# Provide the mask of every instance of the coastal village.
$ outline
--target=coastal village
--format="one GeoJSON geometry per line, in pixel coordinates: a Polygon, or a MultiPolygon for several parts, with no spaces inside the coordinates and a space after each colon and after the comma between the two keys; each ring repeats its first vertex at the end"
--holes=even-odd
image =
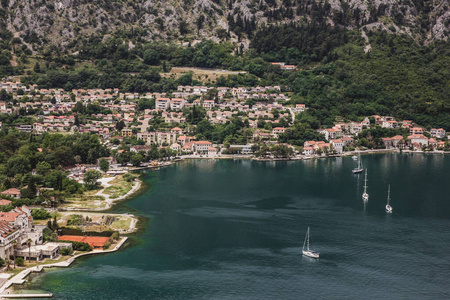
{"type": "MultiPolygon", "coordinates": [[[[101,172],[101,177],[93,179],[98,188],[91,192],[85,192],[82,197],[69,197],[54,206],[56,195],[51,188],[36,187],[37,194],[48,194],[48,201],[33,207],[25,205],[14,206],[13,201],[25,198],[29,187],[19,185],[1,190],[0,209],[0,255],[5,270],[10,270],[12,266],[32,266],[41,261],[58,261],[65,254],[108,251],[125,241],[117,235],[133,232],[136,228],[137,219],[130,215],[103,214],[99,212],[110,208],[115,201],[128,197],[139,189],[140,183],[136,177],[125,179],[130,171],[146,168],[156,169],[184,158],[217,158],[244,157],[262,160],[273,159],[306,159],[378,151],[422,151],[441,152],[449,149],[449,134],[442,128],[424,128],[408,120],[397,120],[391,116],[370,115],[359,121],[336,120],[334,126],[314,129],[317,139],[304,141],[301,146],[285,143],[286,137],[296,124],[296,118],[309,109],[306,104],[290,102],[289,91],[279,86],[237,87],[178,86],[174,93],[123,93],[116,89],[82,89],[67,91],[60,89],[38,89],[37,85],[24,87],[19,81],[11,82],[5,80],[0,83],[3,96],[8,95],[9,99],[0,99],[0,114],[24,116],[26,121],[7,124],[0,122],[0,129],[15,131],[33,136],[53,134],[71,135],[84,134],[95,134],[112,155],[101,158],[109,166],[103,169],[99,158],[90,164],[76,163],[63,169],[69,179],[82,184],[88,172],[101,172]],[[208,126],[226,125],[238,121],[246,125],[246,139],[234,144],[227,141],[218,144],[214,139],[202,139],[197,136],[198,128],[206,119],[208,126]],[[370,128],[387,129],[390,135],[377,137],[366,135],[361,137],[365,130],[370,128]],[[32,210],[46,210],[48,222],[34,220],[32,210]],[[64,226],[81,229],[78,235],[63,234],[59,228],[64,226]],[[109,231],[118,234],[107,236],[88,236],[87,231],[109,231]],[[196,125],[191,121],[200,110],[203,114],[196,125]],[[45,239],[45,229],[54,237],[50,242],[45,239]],[[82,110],[89,117],[81,117],[82,110]]],[[[37,170],[32,170],[32,175],[38,174],[37,170]]]]}
{"type": "MultiPolygon", "coordinates": [[[[18,82],[10,82],[2,81],[0,87],[12,96],[12,100],[8,102],[0,102],[0,113],[7,114],[14,113],[33,117],[28,124],[14,124],[18,131],[40,135],[47,133],[96,133],[110,149],[117,149],[118,145],[131,138],[139,141],[139,145],[133,145],[129,151],[134,153],[147,152],[152,144],[167,149],[176,156],[187,155],[217,156],[223,154],[255,154],[255,144],[276,145],[280,143],[280,135],[286,134],[294,124],[297,116],[309,108],[304,104],[292,104],[287,93],[279,86],[249,87],[227,88],[229,87],[178,86],[176,91],[170,94],[164,93],[122,93],[117,89],[107,89],[73,90],[69,92],[62,89],[39,89],[35,86],[23,86],[18,82]],[[206,111],[205,119],[212,125],[229,123],[236,117],[245,122],[251,132],[245,143],[236,145],[216,144],[212,141],[197,139],[195,135],[195,125],[190,124],[184,111],[190,108],[197,108],[206,111]],[[77,117],[77,103],[86,106],[90,104],[107,113],[93,113],[82,124],[77,117]],[[154,108],[139,109],[139,100],[154,100],[154,108]],[[253,105],[247,104],[250,99],[253,105]]],[[[293,150],[290,157],[321,156],[329,154],[341,154],[355,149],[364,150],[369,149],[357,143],[359,134],[366,128],[405,129],[407,134],[381,137],[376,140],[373,148],[386,150],[399,149],[415,151],[435,151],[447,149],[448,132],[441,128],[424,128],[408,120],[397,120],[391,116],[371,115],[358,122],[341,120],[328,128],[317,128],[322,139],[306,141],[301,146],[285,145],[293,150]]]]}

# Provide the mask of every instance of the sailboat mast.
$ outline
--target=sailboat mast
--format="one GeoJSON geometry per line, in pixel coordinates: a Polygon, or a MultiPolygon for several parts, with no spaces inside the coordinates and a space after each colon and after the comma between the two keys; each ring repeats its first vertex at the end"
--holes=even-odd
{"type": "Polygon", "coordinates": [[[389,204],[390,198],[390,183],[388,186],[388,191],[387,204],[389,204]]]}
{"type": "Polygon", "coordinates": [[[364,187],[364,194],[366,194],[367,184],[367,169],[365,172],[364,187]]]}
{"type": "MultiPolygon", "coordinates": [[[[309,236],[308,232],[309,234],[309,228],[308,226],[307,234],[306,234],[303,246],[302,250],[303,249],[304,251],[305,245],[307,242],[308,239],[308,245],[309,243],[308,236],[309,236]]],[[[309,249],[309,246],[308,247],[309,249]]]]}
{"type": "Polygon", "coordinates": [[[309,251],[309,235],[310,229],[308,226],[307,237],[307,251],[309,251]]]}

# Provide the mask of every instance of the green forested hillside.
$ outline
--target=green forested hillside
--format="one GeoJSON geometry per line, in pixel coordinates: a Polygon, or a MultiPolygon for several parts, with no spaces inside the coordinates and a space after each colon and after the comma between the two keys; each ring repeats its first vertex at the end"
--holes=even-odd
{"type": "Polygon", "coordinates": [[[304,102],[313,108],[309,113],[319,119],[320,123],[326,123],[331,124],[335,116],[345,116],[351,119],[355,119],[359,116],[378,114],[383,115],[392,115],[402,119],[410,119],[420,124],[436,127],[450,128],[450,60],[448,43],[436,43],[428,47],[420,47],[413,43],[406,37],[400,37],[381,33],[370,36],[372,50],[366,54],[357,43],[349,43],[333,51],[331,61],[327,63],[321,63],[310,71],[301,71],[296,74],[291,85],[292,89],[297,95],[294,99],[299,102],[304,102]]]}

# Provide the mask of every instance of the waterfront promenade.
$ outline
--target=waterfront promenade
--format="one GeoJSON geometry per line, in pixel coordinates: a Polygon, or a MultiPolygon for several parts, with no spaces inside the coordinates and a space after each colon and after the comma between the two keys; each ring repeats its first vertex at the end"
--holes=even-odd
{"type": "Polygon", "coordinates": [[[122,237],[118,243],[113,249],[105,250],[94,250],[90,252],[75,255],[67,260],[55,263],[40,265],[31,267],[24,270],[4,283],[0,288],[0,297],[9,297],[14,294],[5,294],[6,290],[14,284],[22,284],[25,282],[25,278],[32,272],[41,272],[44,268],[59,267],[67,267],[71,265],[76,259],[83,256],[108,253],[114,252],[120,249],[120,247],[124,244],[128,237],[122,237]]]}

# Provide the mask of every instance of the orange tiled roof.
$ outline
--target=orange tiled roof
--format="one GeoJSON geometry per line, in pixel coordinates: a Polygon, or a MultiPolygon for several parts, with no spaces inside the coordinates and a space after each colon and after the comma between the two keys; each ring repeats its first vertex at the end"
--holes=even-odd
{"type": "Polygon", "coordinates": [[[0,234],[2,237],[6,237],[11,234],[18,230],[19,229],[15,227],[7,222],[8,221],[1,220],[0,223],[0,234]]]}
{"type": "Polygon", "coordinates": [[[3,206],[8,205],[12,203],[12,201],[4,199],[0,199],[0,206],[3,206]]]}
{"type": "Polygon", "coordinates": [[[83,242],[87,243],[93,247],[96,248],[102,247],[111,239],[108,237],[99,237],[87,236],[83,236],[63,235],[65,236],[60,236],[58,239],[61,241],[68,241],[83,242]]]}
{"type": "Polygon", "coordinates": [[[0,193],[0,194],[9,195],[20,195],[21,192],[19,192],[21,191],[15,188],[11,188],[9,189],[8,189],[0,193]]]}

